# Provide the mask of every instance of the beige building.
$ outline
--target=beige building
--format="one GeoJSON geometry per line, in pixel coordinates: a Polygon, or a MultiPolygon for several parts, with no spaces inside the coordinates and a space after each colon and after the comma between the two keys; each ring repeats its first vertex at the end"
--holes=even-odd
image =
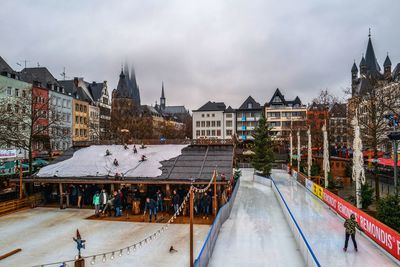
{"type": "Polygon", "coordinates": [[[299,130],[303,133],[300,135],[304,136],[304,133],[307,129],[307,117],[306,115],[307,111],[307,107],[301,103],[301,101],[298,96],[292,101],[287,101],[281,93],[279,89],[276,89],[275,93],[269,102],[265,106],[265,114],[266,120],[271,129],[272,134],[275,140],[287,140],[289,136],[291,131],[293,135],[299,130]]]}
{"type": "Polygon", "coordinates": [[[88,102],[77,99],[73,99],[73,142],[86,141],[90,140],[89,139],[89,104],[88,102]]]}

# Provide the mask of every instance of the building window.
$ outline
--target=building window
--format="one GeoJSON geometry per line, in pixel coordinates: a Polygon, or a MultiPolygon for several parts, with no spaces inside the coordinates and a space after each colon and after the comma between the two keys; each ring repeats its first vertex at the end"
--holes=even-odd
{"type": "Polygon", "coordinates": [[[201,121],[201,127],[205,127],[205,121],[201,121]]]}
{"type": "MultiPolygon", "coordinates": [[[[228,136],[232,136],[232,130],[226,130],[226,135],[228,136]]],[[[219,130],[218,129],[218,131],[219,131],[219,130]]]]}
{"type": "Polygon", "coordinates": [[[217,121],[217,127],[221,127],[221,121],[217,121]]]}
{"type": "Polygon", "coordinates": [[[210,121],[207,121],[206,123],[206,127],[210,127],[210,121]]]}
{"type": "Polygon", "coordinates": [[[75,106],[75,111],[79,111],[79,105],[77,103],[75,106]]]}
{"type": "Polygon", "coordinates": [[[12,89],[13,88],[9,87],[7,89],[7,95],[10,96],[12,95],[12,89]]]}
{"type": "Polygon", "coordinates": [[[253,107],[252,103],[248,103],[247,106],[248,109],[252,109],[253,107]]]}
{"type": "Polygon", "coordinates": [[[207,117],[210,117],[210,114],[207,113],[207,117]]]}
{"type": "Polygon", "coordinates": [[[210,136],[211,135],[210,130],[207,130],[207,136],[210,136]]]}
{"type": "Polygon", "coordinates": [[[19,97],[19,89],[15,89],[15,96],[18,97],[19,97]]]}
{"type": "Polygon", "coordinates": [[[202,115],[200,116],[204,118],[204,114],[200,114],[202,115]]]}
{"type": "Polygon", "coordinates": [[[220,136],[221,136],[221,130],[217,130],[216,132],[217,134],[215,135],[220,136]]]}
{"type": "Polygon", "coordinates": [[[25,99],[26,95],[26,91],[24,90],[22,90],[22,97],[24,97],[25,99]]]}
{"type": "Polygon", "coordinates": [[[78,124],[79,124],[79,117],[77,116],[75,116],[75,123],[78,124]]]}
{"type": "Polygon", "coordinates": [[[77,129],[75,129],[75,135],[78,136],[79,136],[79,130],[77,129]]]}
{"type": "Polygon", "coordinates": [[[215,117],[215,115],[216,114],[212,113],[212,117],[215,117]]]}
{"type": "Polygon", "coordinates": [[[232,113],[227,113],[226,116],[226,118],[232,118],[232,113]]]}
{"type": "Polygon", "coordinates": [[[196,130],[196,135],[197,137],[200,136],[200,130],[196,130]]]}
{"type": "Polygon", "coordinates": [[[232,121],[231,120],[227,120],[226,123],[226,127],[232,127],[232,121]]]}
{"type": "Polygon", "coordinates": [[[211,121],[211,127],[215,127],[216,123],[215,121],[211,121]]]}
{"type": "Polygon", "coordinates": [[[196,121],[196,127],[200,127],[200,121],[196,121]]]}
{"type": "Polygon", "coordinates": [[[201,130],[201,135],[204,136],[205,136],[205,130],[201,130]]]}

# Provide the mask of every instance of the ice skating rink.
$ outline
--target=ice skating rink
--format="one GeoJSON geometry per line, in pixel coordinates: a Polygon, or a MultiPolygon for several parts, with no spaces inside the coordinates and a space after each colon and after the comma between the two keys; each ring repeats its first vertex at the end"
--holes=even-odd
{"type": "MultiPolygon", "coordinates": [[[[162,224],[148,223],[116,222],[106,221],[84,220],[88,216],[93,214],[93,210],[68,209],[64,210],[52,208],[35,208],[0,217],[0,255],[4,254],[18,248],[23,251],[0,261],[0,266],[29,266],[72,259],[77,254],[76,245],[72,239],[78,227],[82,237],[86,242],[86,249],[82,250],[82,256],[115,250],[134,243],[159,229],[162,224]]],[[[167,231],[155,240],[128,255],[124,252],[122,258],[116,254],[114,260],[107,259],[104,264],[101,259],[97,257],[95,266],[135,266],[152,267],[189,266],[189,225],[170,225],[167,231]],[[169,249],[172,244],[178,252],[170,254],[169,249]]],[[[194,247],[195,257],[199,253],[210,227],[206,225],[194,225],[194,247]]],[[[88,259],[85,266],[93,266],[88,259]]]]}
{"type": "Polygon", "coordinates": [[[305,266],[302,256],[298,250],[290,228],[286,221],[280,206],[271,188],[252,181],[253,177],[253,170],[247,169],[242,169],[242,174],[240,187],[229,219],[225,222],[220,231],[212,257],[209,264],[210,267],[236,267],[248,266],[250,267],[273,266],[277,267],[282,266],[305,266]]]}
{"type": "MultiPolygon", "coordinates": [[[[398,266],[370,241],[357,233],[356,238],[359,251],[355,252],[352,242],[350,240],[347,253],[343,252],[344,240],[345,234],[342,220],[338,216],[328,209],[326,205],[320,201],[302,186],[300,185],[284,171],[278,170],[273,170],[272,176],[293,214],[321,265],[322,266],[342,267],[349,266],[354,267],[358,266],[362,267],[373,266],[371,267],[398,266]]],[[[283,253],[281,257],[288,257],[289,254],[283,253]]]]}

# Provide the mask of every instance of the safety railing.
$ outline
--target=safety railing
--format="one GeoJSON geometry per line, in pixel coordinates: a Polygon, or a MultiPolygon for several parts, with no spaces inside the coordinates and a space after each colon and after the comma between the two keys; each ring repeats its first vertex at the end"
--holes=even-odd
{"type": "Polygon", "coordinates": [[[240,179],[238,179],[232,194],[228,202],[223,205],[219,210],[215,219],[209,231],[205,241],[201,250],[198,256],[195,261],[194,266],[197,267],[205,267],[207,266],[212,255],[213,250],[218,237],[219,232],[221,227],[225,221],[229,218],[237,193],[237,191],[240,185],[240,179]]]}

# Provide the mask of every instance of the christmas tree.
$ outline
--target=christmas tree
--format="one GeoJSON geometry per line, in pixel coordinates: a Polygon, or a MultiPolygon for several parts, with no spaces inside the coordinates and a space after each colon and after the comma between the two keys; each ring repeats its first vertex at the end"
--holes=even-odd
{"type": "Polygon", "coordinates": [[[272,146],[272,142],[270,128],[266,124],[266,120],[263,114],[258,123],[258,125],[253,135],[255,139],[252,151],[253,150],[254,154],[252,159],[252,163],[253,167],[263,175],[268,176],[271,174],[272,164],[274,160],[272,146]]]}

